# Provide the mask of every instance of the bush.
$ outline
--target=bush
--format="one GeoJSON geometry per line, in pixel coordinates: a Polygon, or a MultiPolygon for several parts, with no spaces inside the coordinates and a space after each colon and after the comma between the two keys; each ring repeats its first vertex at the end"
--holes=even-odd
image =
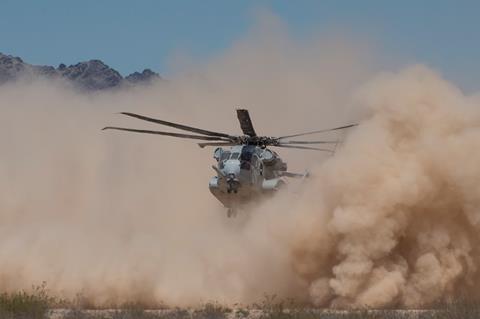
{"type": "Polygon", "coordinates": [[[206,303],[202,308],[195,310],[192,314],[192,319],[224,319],[226,318],[226,314],[231,312],[231,309],[224,307],[217,303],[206,303]]]}
{"type": "Polygon", "coordinates": [[[30,293],[23,291],[11,293],[4,293],[0,294],[0,318],[5,319],[42,319],[47,318],[48,311],[50,306],[53,302],[53,299],[49,297],[46,291],[45,283],[40,286],[34,287],[32,292],[30,293]]]}

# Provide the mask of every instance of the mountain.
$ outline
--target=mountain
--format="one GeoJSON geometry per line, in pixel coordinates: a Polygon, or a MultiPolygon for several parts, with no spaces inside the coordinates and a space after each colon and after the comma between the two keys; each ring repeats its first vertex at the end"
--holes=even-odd
{"type": "Polygon", "coordinates": [[[77,88],[87,91],[95,91],[149,84],[163,79],[158,74],[146,68],[142,73],[136,72],[129,75],[124,78],[119,72],[99,60],[91,60],[68,66],[61,64],[57,67],[33,65],[26,63],[20,58],[0,53],[0,85],[20,79],[46,78],[53,79],[58,79],[62,78],[67,80],[77,88]]]}
{"type": "Polygon", "coordinates": [[[137,72],[135,72],[125,77],[126,80],[133,84],[151,82],[156,80],[161,79],[158,74],[154,72],[149,69],[144,69],[141,73],[137,72]]]}

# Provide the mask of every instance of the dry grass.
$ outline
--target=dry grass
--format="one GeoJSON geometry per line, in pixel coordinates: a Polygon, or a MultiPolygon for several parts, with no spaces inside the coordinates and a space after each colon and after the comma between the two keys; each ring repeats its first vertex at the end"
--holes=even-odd
{"type": "Polygon", "coordinates": [[[0,294],[0,318],[5,319],[42,319],[47,318],[49,308],[54,302],[53,298],[49,297],[45,288],[45,284],[40,285],[42,286],[34,287],[31,292],[22,291],[11,293],[4,293],[0,294]]]}
{"type": "Polygon", "coordinates": [[[76,303],[61,302],[48,296],[45,285],[33,288],[31,292],[0,293],[0,319],[129,319],[467,319],[480,318],[480,304],[475,302],[469,302],[462,300],[458,300],[436,304],[429,309],[421,310],[395,310],[391,309],[379,310],[364,309],[360,310],[330,310],[311,308],[304,305],[299,305],[292,301],[278,301],[274,297],[267,297],[261,303],[246,307],[236,307],[232,309],[216,303],[208,303],[197,309],[185,309],[177,308],[157,310],[147,310],[137,304],[128,304],[117,310],[90,310],[76,306],[70,306],[76,303]],[[70,305],[62,310],[50,310],[60,306],[64,307],[70,305]]]}

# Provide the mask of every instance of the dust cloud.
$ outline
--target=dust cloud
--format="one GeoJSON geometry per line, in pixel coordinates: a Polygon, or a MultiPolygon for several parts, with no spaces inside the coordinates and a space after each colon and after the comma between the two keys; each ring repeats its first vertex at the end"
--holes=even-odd
{"type": "Polygon", "coordinates": [[[169,81],[154,86],[99,94],[80,94],[58,82],[26,80],[0,87],[1,122],[0,138],[0,291],[26,289],[45,281],[51,294],[72,299],[79,293],[97,307],[136,300],[147,304],[194,305],[208,301],[249,303],[261,300],[266,293],[323,306],[416,306],[452,296],[461,291],[473,292],[480,279],[477,273],[480,213],[480,152],[480,101],[475,95],[467,96],[432,70],[420,65],[378,75],[378,60],[366,44],[344,34],[316,34],[300,40],[290,35],[287,27],[274,16],[262,14],[250,32],[215,59],[180,68],[169,77],[169,81]],[[296,172],[311,167],[313,177],[266,202],[258,203],[237,219],[226,219],[224,208],[208,193],[208,179],[213,175],[211,150],[199,149],[193,142],[163,137],[99,131],[103,126],[114,125],[141,128],[158,128],[150,124],[114,114],[121,111],[130,111],[229,133],[240,132],[233,109],[240,106],[250,110],[257,133],[276,136],[357,121],[361,124],[350,132],[335,156],[299,151],[279,152],[296,172]]]}
{"type": "Polygon", "coordinates": [[[477,274],[480,212],[480,170],[478,166],[480,139],[480,107],[478,99],[466,96],[458,89],[424,66],[414,66],[396,73],[382,74],[357,91],[357,105],[364,110],[359,127],[351,135],[341,151],[333,158],[317,168],[316,175],[302,196],[297,208],[298,218],[303,228],[301,214],[307,216],[308,228],[297,235],[292,261],[297,272],[310,283],[310,294],[315,304],[386,306],[398,304],[413,307],[443,299],[458,297],[459,293],[474,297],[479,278],[477,274]]]}

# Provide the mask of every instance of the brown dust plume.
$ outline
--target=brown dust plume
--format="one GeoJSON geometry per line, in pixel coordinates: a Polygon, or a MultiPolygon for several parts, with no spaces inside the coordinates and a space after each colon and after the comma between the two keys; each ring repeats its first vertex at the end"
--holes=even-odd
{"type": "Polygon", "coordinates": [[[429,68],[418,65],[393,73],[373,74],[379,69],[369,48],[347,36],[318,34],[302,40],[292,38],[283,24],[269,15],[261,17],[250,33],[213,60],[183,68],[171,75],[168,82],[144,88],[90,95],[80,94],[59,83],[26,80],[0,87],[1,124],[0,139],[0,291],[27,289],[46,280],[50,292],[69,299],[80,293],[98,306],[129,301],[174,305],[192,305],[211,300],[228,303],[259,301],[265,293],[291,298],[321,306],[417,306],[467,291],[475,297],[475,286],[480,283],[477,267],[479,261],[480,185],[480,101],[475,95],[467,96],[429,68]],[[220,131],[239,133],[234,107],[249,107],[258,133],[272,136],[339,125],[355,120],[361,124],[347,134],[343,145],[334,157],[299,151],[280,152],[294,171],[312,168],[312,178],[254,207],[238,219],[227,219],[221,205],[210,195],[207,187],[213,161],[211,150],[200,149],[192,142],[152,136],[99,131],[105,125],[152,128],[150,124],[120,117],[116,112],[130,111],[220,131]]]}

